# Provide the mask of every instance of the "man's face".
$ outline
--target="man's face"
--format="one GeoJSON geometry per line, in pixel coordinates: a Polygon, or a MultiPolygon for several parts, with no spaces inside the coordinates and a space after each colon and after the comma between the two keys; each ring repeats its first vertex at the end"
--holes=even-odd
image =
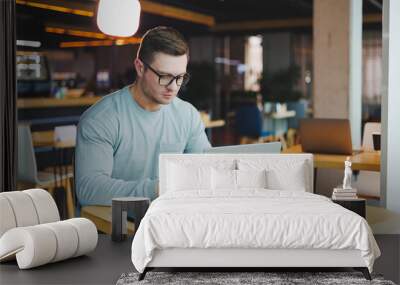
{"type": "Polygon", "coordinates": [[[168,55],[163,53],[156,53],[153,58],[153,61],[144,63],[144,71],[142,74],[141,86],[144,94],[149,101],[161,105],[165,105],[171,103],[173,99],[177,96],[180,86],[177,85],[176,80],[174,80],[167,86],[163,86],[159,84],[159,77],[156,73],[163,75],[176,76],[185,74],[188,60],[187,55],[177,56],[168,55]],[[150,66],[146,66],[147,63],[150,66]],[[154,72],[150,69],[154,69],[154,72]]]}

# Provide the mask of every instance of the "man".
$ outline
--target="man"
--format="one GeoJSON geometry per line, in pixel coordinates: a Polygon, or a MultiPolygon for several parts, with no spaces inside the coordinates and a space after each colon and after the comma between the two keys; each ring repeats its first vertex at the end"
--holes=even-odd
{"type": "Polygon", "coordinates": [[[137,78],[133,84],[105,97],[86,111],[82,116],[78,128],[76,155],[76,177],[77,195],[82,205],[110,205],[113,197],[136,196],[148,197],[152,199],[156,198],[158,189],[158,162],[159,154],[167,152],[179,153],[186,152],[190,153],[203,151],[211,146],[204,132],[204,126],[200,118],[199,112],[190,104],[176,97],[181,86],[187,83],[189,76],[186,72],[189,54],[188,45],[180,33],[169,27],[158,27],[148,31],[143,38],[134,62],[137,78]]]}

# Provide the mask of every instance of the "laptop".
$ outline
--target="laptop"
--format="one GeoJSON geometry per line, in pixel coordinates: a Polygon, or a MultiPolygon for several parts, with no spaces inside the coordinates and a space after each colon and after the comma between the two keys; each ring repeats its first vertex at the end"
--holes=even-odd
{"type": "Polygon", "coordinates": [[[238,153],[280,153],[282,146],[281,142],[272,142],[268,143],[248,144],[237,145],[223,146],[217,147],[213,147],[204,151],[204,153],[231,153],[229,154],[238,153]]]}
{"type": "Polygon", "coordinates": [[[350,123],[348,119],[301,119],[300,121],[299,134],[303,152],[316,153],[335,154],[352,155],[353,152],[352,145],[350,127],[350,123]]]}

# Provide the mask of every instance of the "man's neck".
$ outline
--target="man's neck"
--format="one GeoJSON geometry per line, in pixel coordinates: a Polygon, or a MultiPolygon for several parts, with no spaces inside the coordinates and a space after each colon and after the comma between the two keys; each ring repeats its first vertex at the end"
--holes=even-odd
{"type": "Polygon", "coordinates": [[[158,111],[161,107],[161,105],[156,103],[147,97],[143,92],[143,91],[138,83],[139,82],[134,82],[130,87],[129,89],[132,97],[137,103],[140,107],[147,111],[151,112],[158,111]]]}

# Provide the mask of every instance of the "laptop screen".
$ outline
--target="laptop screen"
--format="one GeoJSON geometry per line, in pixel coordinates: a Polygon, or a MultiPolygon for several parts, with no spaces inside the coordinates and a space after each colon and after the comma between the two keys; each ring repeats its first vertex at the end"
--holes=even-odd
{"type": "Polygon", "coordinates": [[[205,150],[205,153],[280,153],[282,146],[281,142],[272,142],[268,143],[250,144],[235,145],[225,146],[215,147],[205,150]]]}
{"type": "Polygon", "coordinates": [[[349,119],[303,119],[300,122],[300,139],[303,151],[313,153],[341,154],[348,155],[352,155],[352,144],[349,119]]]}

